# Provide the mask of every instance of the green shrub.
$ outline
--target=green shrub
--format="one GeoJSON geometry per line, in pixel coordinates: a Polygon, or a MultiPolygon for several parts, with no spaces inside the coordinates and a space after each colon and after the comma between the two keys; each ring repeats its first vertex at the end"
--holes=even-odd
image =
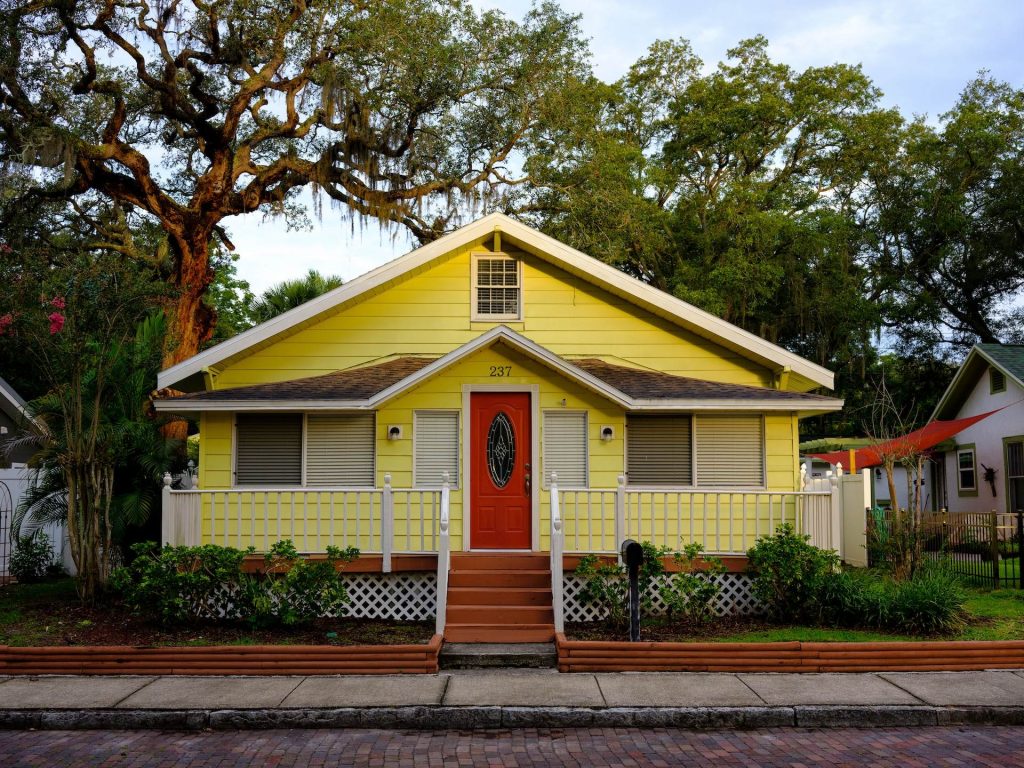
{"type": "Polygon", "coordinates": [[[921,569],[911,580],[888,582],[890,593],[886,599],[884,628],[899,632],[919,634],[949,634],[962,630],[966,623],[967,615],[965,606],[966,595],[958,579],[954,576],[938,568],[921,569]]]}
{"type": "MultiPolygon", "coordinates": [[[[242,586],[249,577],[242,570],[242,561],[253,549],[243,550],[215,545],[160,547],[153,541],[134,544],[131,549],[135,556],[130,565],[115,569],[111,576],[110,584],[122,594],[126,606],[134,613],[167,625],[179,624],[207,617],[210,605],[220,598],[224,619],[238,619],[252,614],[244,599],[226,600],[223,596],[226,587],[242,586]]],[[[239,589],[244,596],[247,590],[239,589]]]]}
{"type": "Polygon", "coordinates": [[[53,550],[48,536],[41,531],[36,531],[28,536],[18,537],[9,561],[8,570],[20,583],[30,583],[40,581],[46,577],[54,559],[53,550]]]}
{"type": "Polygon", "coordinates": [[[727,570],[719,557],[701,556],[703,546],[695,541],[684,546],[683,553],[674,553],[674,562],[681,568],[661,587],[661,595],[667,607],[670,617],[680,616],[694,623],[705,623],[713,617],[713,605],[720,591],[720,587],[715,578],[727,570]],[[703,560],[704,568],[698,568],[698,559],[703,560]]]}
{"type": "Polygon", "coordinates": [[[827,575],[836,571],[839,566],[839,558],[835,552],[820,549],[809,544],[809,536],[796,534],[791,524],[782,524],[773,536],[759,538],[747,554],[749,568],[753,575],[753,594],[763,603],[772,619],[788,622],[813,617],[817,604],[816,598],[827,575]]]}
{"type": "Polygon", "coordinates": [[[325,559],[309,560],[300,556],[290,539],[274,543],[264,559],[265,565],[260,577],[247,579],[245,585],[251,610],[250,622],[258,626],[278,623],[289,626],[307,623],[321,616],[338,614],[349,601],[347,592],[338,572],[338,563],[348,563],[358,557],[358,549],[351,547],[344,550],[328,545],[325,559]]]}
{"type": "MultiPolygon", "coordinates": [[[[603,562],[598,555],[586,555],[580,562],[575,572],[584,582],[579,596],[585,604],[594,605],[607,611],[607,624],[618,629],[629,625],[629,592],[628,573],[624,564],[603,562]]],[[[640,613],[650,612],[653,606],[653,588],[656,579],[664,574],[664,564],[662,558],[671,551],[665,547],[659,548],[648,542],[642,542],[644,561],[640,569],[638,583],[641,602],[640,613]]]]}

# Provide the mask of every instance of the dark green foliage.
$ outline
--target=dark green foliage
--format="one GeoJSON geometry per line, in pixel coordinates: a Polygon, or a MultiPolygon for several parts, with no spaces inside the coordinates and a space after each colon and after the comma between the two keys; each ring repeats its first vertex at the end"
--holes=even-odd
{"type": "Polygon", "coordinates": [[[726,569],[720,558],[701,554],[703,550],[703,546],[695,541],[684,546],[683,553],[674,553],[674,561],[680,570],[673,574],[661,588],[661,595],[668,609],[670,617],[682,617],[694,623],[706,623],[712,619],[714,602],[720,591],[720,586],[715,577],[725,573],[726,569]]]}
{"type": "Polygon", "coordinates": [[[226,620],[243,620],[260,627],[277,624],[291,626],[307,623],[321,616],[338,613],[348,601],[348,595],[338,573],[340,564],[352,562],[359,550],[328,547],[326,559],[311,561],[300,556],[289,539],[275,543],[265,556],[263,569],[252,574],[243,569],[243,560],[254,551],[214,545],[169,547],[159,549],[152,541],[131,547],[136,557],[130,565],[115,570],[111,578],[112,585],[121,592],[126,606],[135,613],[167,625],[217,617],[226,620]]]}
{"type": "MultiPolygon", "coordinates": [[[[160,548],[153,542],[142,542],[131,547],[135,558],[130,565],[116,569],[111,576],[111,585],[121,593],[125,604],[132,612],[167,625],[179,624],[206,618],[209,609],[226,585],[236,585],[249,578],[242,573],[243,559],[254,550],[242,550],[210,544],[196,547],[181,546],[160,548]]],[[[244,601],[222,602],[225,619],[243,618],[249,611],[244,601]]]]}
{"type": "Polygon", "coordinates": [[[13,552],[10,557],[8,571],[21,583],[29,583],[41,581],[47,574],[53,562],[54,557],[53,550],[47,535],[39,530],[30,535],[18,537],[13,552]]]}
{"type": "Polygon", "coordinates": [[[311,560],[301,557],[290,540],[275,542],[266,554],[264,568],[259,578],[246,579],[244,584],[251,612],[249,621],[258,626],[281,624],[287,626],[303,624],[325,615],[336,615],[349,601],[346,589],[338,574],[338,564],[352,562],[359,554],[356,548],[350,547],[344,550],[328,545],[325,559],[311,560]]]}
{"type": "MultiPolygon", "coordinates": [[[[623,627],[629,624],[629,586],[626,566],[615,563],[604,562],[598,555],[586,555],[580,562],[574,573],[585,581],[580,596],[584,603],[593,604],[607,610],[609,626],[623,627]]],[[[640,610],[642,614],[652,609],[653,588],[656,579],[664,574],[665,570],[662,558],[670,552],[666,547],[658,548],[649,542],[642,542],[644,561],[639,573],[640,610]]]]}
{"type": "Polygon", "coordinates": [[[882,591],[884,603],[878,613],[885,613],[883,627],[903,632],[926,634],[946,634],[962,630],[967,617],[965,608],[966,594],[956,577],[937,567],[920,569],[912,579],[901,581],[887,580],[882,591]]]}
{"type": "Polygon", "coordinates": [[[748,552],[749,567],[754,577],[753,592],[774,619],[781,621],[797,621],[807,617],[813,610],[816,596],[825,577],[839,568],[839,558],[835,552],[818,549],[809,543],[809,536],[796,534],[791,524],[782,524],[773,536],[760,538],[748,552]]]}

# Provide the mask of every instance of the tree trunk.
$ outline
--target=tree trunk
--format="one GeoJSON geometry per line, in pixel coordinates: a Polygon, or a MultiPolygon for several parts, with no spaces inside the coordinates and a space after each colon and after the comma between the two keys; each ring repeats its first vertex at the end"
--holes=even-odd
{"type": "MultiPolygon", "coordinates": [[[[212,337],[216,320],[215,311],[205,303],[205,294],[214,277],[209,258],[209,243],[212,232],[212,226],[185,227],[183,232],[170,234],[171,245],[177,267],[170,281],[175,293],[167,312],[168,332],[164,347],[163,363],[165,368],[175,365],[197,354],[204,343],[212,337]]],[[[176,420],[165,425],[162,431],[166,438],[186,441],[188,426],[185,420],[176,420]]]]}

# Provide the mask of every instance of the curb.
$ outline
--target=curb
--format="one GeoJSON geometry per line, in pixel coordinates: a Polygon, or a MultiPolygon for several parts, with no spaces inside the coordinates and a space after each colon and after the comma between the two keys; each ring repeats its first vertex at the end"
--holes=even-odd
{"type": "Polygon", "coordinates": [[[435,730],[462,730],[503,728],[626,727],[669,727],[700,730],[796,727],[810,728],[855,727],[906,727],[968,725],[1024,725],[1024,706],[1005,707],[969,706],[959,707],[899,706],[660,707],[603,708],[482,706],[460,707],[438,706],[379,707],[375,708],[174,710],[0,710],[0,730],[262,730],[284,728],[345,728],[435,730]]]}

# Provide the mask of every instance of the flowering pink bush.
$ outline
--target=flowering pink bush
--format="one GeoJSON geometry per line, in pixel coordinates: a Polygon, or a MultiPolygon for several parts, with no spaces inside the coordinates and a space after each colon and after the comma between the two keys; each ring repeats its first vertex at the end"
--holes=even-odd
{"type": "Polygon", "coordinates": [[[6,335],[6,334],[13,324],[14,320],[14,315],[10,312],[0,316],[0,336],[6,335]]]}
{"type": "Polygon", "coordinates": [[[59,312],[52,312],[48,317],[50,334],[53,335],[61,331],[65,323],[65,317],[59,312]]]}
{"type": "Polygon", "coordinates": [[[54,296],[50,301],[50,305],[59,310],[65,309],[66,303],[64,297],[60,296],[54,296]]]}

